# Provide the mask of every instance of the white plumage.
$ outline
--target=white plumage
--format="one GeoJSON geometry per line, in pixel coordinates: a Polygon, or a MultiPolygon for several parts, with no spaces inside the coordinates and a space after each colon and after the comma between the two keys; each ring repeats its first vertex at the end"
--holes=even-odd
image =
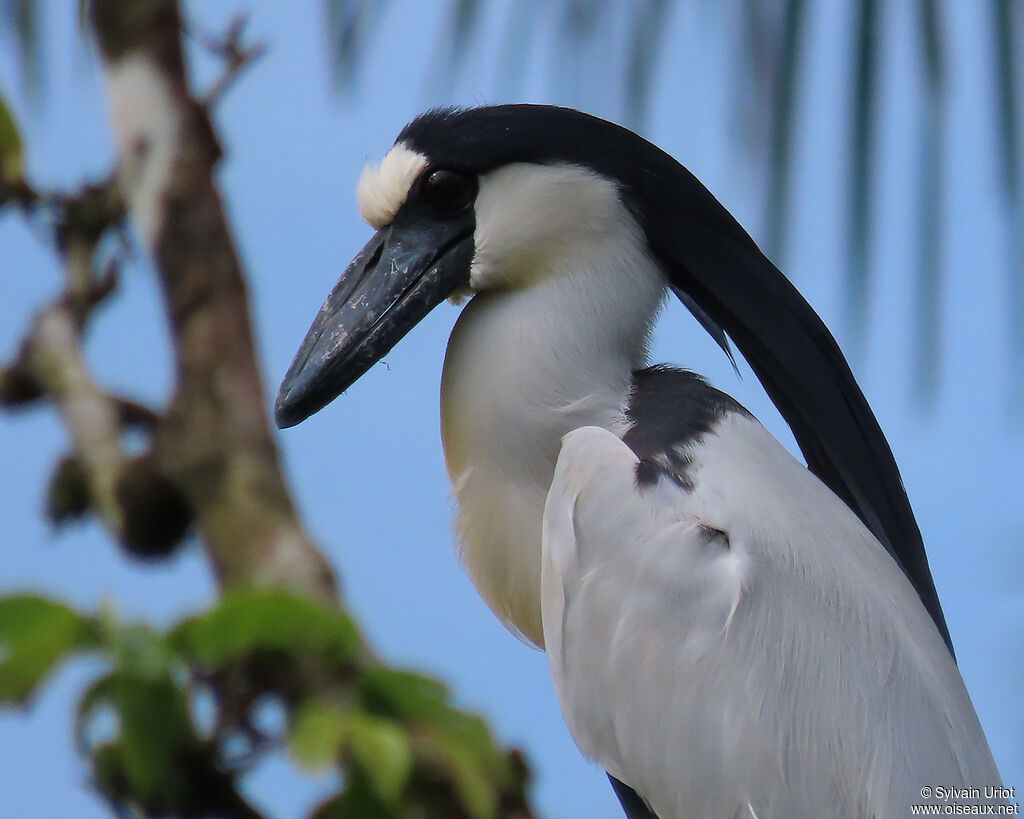
{"type": "Polygon", "coordinates": [[[729,413],[720,428],[691,450],[693,491],[686,491],[667,479],[641,491],[635,482],[636,457],[617,436],[597,427],[583,427],[566,435],[545,506],[542,575],[543,625],[552,674],[566,720],[581,750],[646,798],[659,817],[790,819],[798,817],[895,817],[907,815],[926,784],[982,785],[999,783],[998,772],[956,666],[912,587],[861,521],[753,419],[729,413]]]}
{"type": "Polygon", "coordinates": [[[579,168],[515,165],[482,179],[477,200],[475,295],[460,314],[447,348],[441,386],[442,434],[447,465],[458,507],[456,547],[480,594],[505,625],[532,644],[544,647],[540,618],[540,544],[542,509],[562,436],[580,425],[595,424],[624,429],[624,413],[633,370],[646,364],[648,335],[666,290],[662,275],[643,252],[643,236],[621,206],[613,184],[579,168]],[[630,281],[622,278],[623,268],[634,272],[630,281]]]}

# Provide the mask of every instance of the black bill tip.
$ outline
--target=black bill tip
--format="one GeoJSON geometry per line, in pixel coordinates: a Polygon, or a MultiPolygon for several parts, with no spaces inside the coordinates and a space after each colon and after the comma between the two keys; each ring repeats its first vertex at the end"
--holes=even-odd
{"type": "Polygon", "coordinates": [[[282,383],[275,404],[275,419],[279,429],[293,427],[329,404],[391,350],[406,333],[455,290],[468,284],[473,248],[473,215],[470,209],[445,220],[417,218],[412,213],[400,214],[391,225],[381,229],[354,259],[331,292],[309,330],[282,383]]]}
{"type": "Polygon", "coordinates": [[[277,427],[282,430],[295,426],[315,413],[329,402],[331,398],[319,402],[312,398],[309,392],[300,388],[296,385],[291,385],[284,383],[275,401],[274,416],[277,427]]]}

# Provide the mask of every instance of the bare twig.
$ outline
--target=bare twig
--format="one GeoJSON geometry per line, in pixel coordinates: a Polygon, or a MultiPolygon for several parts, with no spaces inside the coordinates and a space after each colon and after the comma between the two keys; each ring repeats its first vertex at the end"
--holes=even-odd
{"type": "Polygon", "coordinates": [[[23,346],[22,370],[50,395],[63,415],[77,452],[88,475],[93,502],[118,537],[123,536],[125,516],[117,497],[117,488],[126,457],[121,445],[118,409],[91,378],[80,348],[80,335],[88,307],[96,302],[90,265],[96,241],[77,233],[64,239],[68,289],[66,293],[38,314],[27,342],[23,346]]]}
{"type": "Polygon", "coordinates": [[[265,54],[267,49],[266,43],[258,42],[248,45],[242,45],[242,39],[249,20],[248,14],[241,13],[232,18],[223,36],[215,37],[197,32],[193,27],[188,31],[207,51],[223,60],[225,65],[222,74],[203,98],[202,105],[208,109],[214,108],[246,68],[265,54]]]}
{"type": "Polygon", "coordinates": [[[38,193],[23,179],[7,180],[0,178],[0,208],[8,204],[15,204],[24,210],[32,206],[38,198],[38,193]]]}

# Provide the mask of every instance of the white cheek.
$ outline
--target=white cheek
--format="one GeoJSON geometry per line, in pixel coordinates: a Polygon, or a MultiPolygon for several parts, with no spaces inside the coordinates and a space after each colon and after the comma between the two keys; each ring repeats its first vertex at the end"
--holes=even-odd
{"type": "Polygon", "coordinates": [[[482,177],[475,207],[476,222],[474,259],[471,267],[470,286],[475,290],[523,286],[537,279],[576,267],[606,233],[616,227],[615,221],[623,212],[615,183],[587,169],[571,165],[540,165],[521,163],[504,167],[482,177]]]}

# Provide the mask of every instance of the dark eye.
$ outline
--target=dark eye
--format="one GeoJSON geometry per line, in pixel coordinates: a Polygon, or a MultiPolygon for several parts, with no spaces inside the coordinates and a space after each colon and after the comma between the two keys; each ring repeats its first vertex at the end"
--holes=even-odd
{"type": "Polygon", "coordinates": [[[474,201],[477,190],[477,181],[475,176],[451,170],[437,169],[428,172],[423,178],[420,188],[420,197],[427,206],[441,216],[453,215],[464,209],[474,201]]]}

